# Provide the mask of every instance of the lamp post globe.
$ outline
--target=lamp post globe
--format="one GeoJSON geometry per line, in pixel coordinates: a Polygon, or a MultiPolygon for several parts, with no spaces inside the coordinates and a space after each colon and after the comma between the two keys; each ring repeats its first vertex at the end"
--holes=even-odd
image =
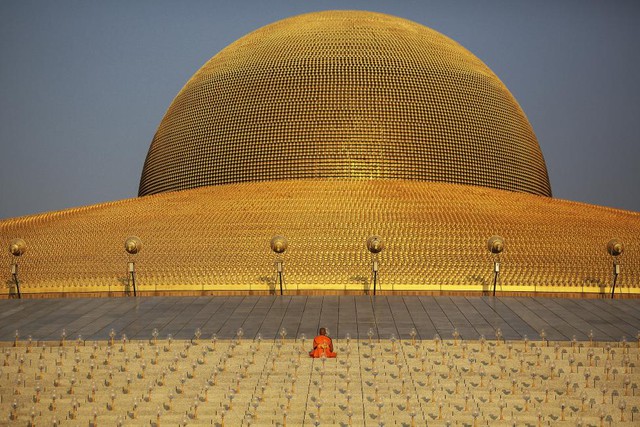
{"type": "Polygon", "coordinates": [[[26,243],[23,239],[17,238],[11,241],[9,245],[9,251],[12,255],[17,257],[23,255],[26,251],[26,243]]]}
{"type": "Polygon", "coordinates": [[[373,236],[368,237],[366,243],[367,248],[372,254],[376,254],[381,252],[384,248],[384,243],[381,237],[376,235],[371,235],[373,236]]]}
{"type": "Polygon", "coordinates": [[[272,251],[278,254],[281,254],[285,252],[288,247],[288,243],[287,239],[283,236],[279,235],[273,236],[270,242],[270,247],[272,251]]]}
{"type": "Polygon", "coordinates": [[[498,236],[492,236],[492,237],[488,239],[488,249],[491,253],[496,254],[502,253],[504,249],[504,240],[502,237],[498,236]]]}
{"type": "Polygon", "coordinates": [[[141,239],[135,236],[129,236],[125,241],[124,247],[126,252],[132,255],[134,255],[138,253],[142,248],[142,243],[141,239]]]}

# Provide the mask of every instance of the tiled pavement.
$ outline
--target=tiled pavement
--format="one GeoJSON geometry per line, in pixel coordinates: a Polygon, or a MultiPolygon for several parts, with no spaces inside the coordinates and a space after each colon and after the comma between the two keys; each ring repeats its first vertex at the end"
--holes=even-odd
{"type": "Polygon", "coordinates": [[[157,328],[161,338],[171,334],[176,338],[189,339],[199,327],[204,339],[216,334],[221,338],[231,338],[241,326],[247,338],[255,337],[259,332],[265,338],[275,338],[283,326],[288,332],[287,338],[294,338],[303,333],[314,336],[319,326],[327,326],[331,335],[338,338],[350,333],[352,337],[366,338],[370,327],[379,338],[388,338],[392,333],[402,338],[407,337],[413,327],[421,339],[432,339],[437,333],[443,338],[451,338],[454,327],[465,339],[475,339],[482,335],[493,340],[496,328],[500,328],[505,339],[521,339],[526,335],[531,339],[539,339],[539,332],[544,329],[549,340],[588,340],[589,331],[593,331],[595,340],[619,340],[624,336],[633,341],[640,331],[640,299],[613,300],[607,299],[562,299],[558,298],[389,296],[239,296],[235,297],[149,297],[127,298],[0,300],[0,341],[12,341],[17,329],[22,340],[31,335],[34,340],[59,340],[64,328],[69,339],[75,339],[79,333],[86,340],[107,339],[111,329],[132,339],[150,339],[153,328],[157,328]]]}

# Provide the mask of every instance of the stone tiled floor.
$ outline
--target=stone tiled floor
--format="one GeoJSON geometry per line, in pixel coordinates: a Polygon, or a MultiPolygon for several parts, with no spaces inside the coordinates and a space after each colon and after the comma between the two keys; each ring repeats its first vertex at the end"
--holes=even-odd
{"type": "Polygon", "coordinates": [[[157,328],[161,337],[191,338],[198,327],[204,339],[216,333],[221,338],[231,338],[241,326],[247,338],[255,337],[259,332],[264,338],[273,339],[284,326],[290,339],[303,334],[314,336],[319,326],[327,326],[332,336],[340,338],[349,333],[354,337],[366,338],[370,327],[379,338],[388,338],[391,334],[408,339],[411,328],[415,328],[420,339],[431,339],[436,334],[449,339],[455,327],[464,339],[475,339],[482,335],[494,339],[496,327],[501,329],[504,339],[520,339],[526,335],[532,339],[539,339],[539,332],[544,329],[549,340],[588,340],[589,331],[593,331],[595,340],[618,341],[624,336],[632,341],[640,331],[640,300],[523,298],[505,297],[356,296],[248,296],[244,297],[150,297],[128,298],[14,300],[0,300],[0,341],[11,341],[18,329],[22,340],[30,334],[34,340],[58,340],[64,328],[68,337],[75,339],[80,333],[84,339],[106,339],[113,328],[119,336],[124,332],[131,339],[149,338],[153,329],[157,328]]]}

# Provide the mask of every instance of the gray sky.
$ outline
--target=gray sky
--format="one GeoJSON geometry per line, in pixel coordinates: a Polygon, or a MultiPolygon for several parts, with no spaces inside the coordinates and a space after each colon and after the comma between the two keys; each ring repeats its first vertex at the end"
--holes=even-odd
{"type": "Polygon", "coordinates": [[[316,10],[339,9],[362,9],[388,13],[413,20],[455,39],[486,63],[510,89],[527,115],[538,138],[547,163],[554,197],[640,212],[640,70],[640,2],[634,1],[428,1],[171,1],[149,0],[125,1],[42,1],[3,0],[0,4],[0,219],[128,198],[136,196],[143,163],[153,135],[171,101],[191,75],[221,49],[252,30],[288,16],[316,10]]]}

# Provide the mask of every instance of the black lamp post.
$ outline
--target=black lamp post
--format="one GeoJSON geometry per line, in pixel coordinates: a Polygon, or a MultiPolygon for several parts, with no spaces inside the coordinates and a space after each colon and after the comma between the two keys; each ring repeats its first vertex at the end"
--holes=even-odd
{"type": "Polygon", "coordinates": [[[271,249],[276,255],[276,268],[279,280],[280,294],[283,295],[283,266],[284,262],[282,258],[282,254],[287,250],[288,244],[287,239],[283,236],[278,235],[271,238],[270,245],[271,249]]]}
{"type": "Polygon", "coordinates": [[[133,256],[137,254],[142,248],[142,242],[138,237],[132,236],[125,239],[125,250],[128,254],[132,256],[128,263],[128,281],[132,284],[134,295],[134,297],[137,296],[136,284],[136,280],[135,263],[133,256]]]}
{"type": "Polygon", "coordinates": [[[384,247],[384,243],[382,240],[382,238],[376,235],[371,235],[373,236],[368,237],[366,243],[367,248],[372,255],[372,261],[373,287],[373,295],[376,295],[377,279],[378,267],[379,267],[378,263],[377,254],[381,252],[384,247]]]}
{"type": "Polygon", "coordinates": [[[611,239],[607,244],[607,251],[613,258],[613,281],[611,293],[611,297],[613,300],[618,276],[620,273],[620,265],[617,260],[617,257],[622,254],[624,250],[624,246],[622,242],[617,239],[611,239]]]}
{"type": "Polygon", "coordinates": [[[26,252],[26,242],[22,239],[18,238],[11,241],[9,247],[9,252],[14,256],[14,260],[11,267],[11,271],[12,277],[16,287],[17,296],[20,300],[21,296],[20,285],[18,275],[18,263],[17,259],[26,252]]]}
{"type": "Polygon", "coordinates": [[[497,295],[496,294],[496,290],[497,284],[499,278],[500,266],[500,262],[499,255],[503,252],[504,248],[504,239],[499,236],[493,236],[487,241],[488,249],[493,256],[494,260],[494,271],[493,292],[493,296],[497,295]]]}

